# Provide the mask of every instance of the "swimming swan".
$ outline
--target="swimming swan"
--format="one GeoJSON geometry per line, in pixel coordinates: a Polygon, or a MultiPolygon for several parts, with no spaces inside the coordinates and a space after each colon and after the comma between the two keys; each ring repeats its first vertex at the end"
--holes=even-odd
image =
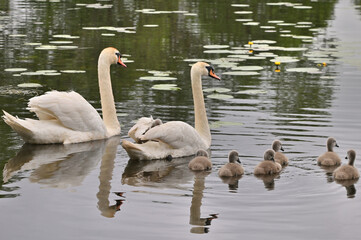
{"type": "Polygon", "coordinates": [[[227,163],[223,166],[221,168],[218,173],[219,176],[222,177],[227,177],[240,176],[244,174],[244,168],[239,164],[237,163],[241,163],[239,159],[239,155],[237,151],[234,150],[229,153],[229,163],[227,163]]]}
{"type": "Polygon", "coordinates": [[[208,156],[208,153],[204,150],[198,150],[196,154],[196,157],[191,160],[188,165],[189,169],[193,170],[194,171],[198,171],[211,170],[212,168],[212,164],[208,156]]]}
{"type": "Polygon", "coordinates": [[[333,177],[337,180],[349,180],[358,179],[360,176],[359,171],[354,167],[354,163],[356,155],[356,152],[353,150],[349,150],[347,153],[346,159],[349,159],[349,163],[341,166],[336,169],[333,174],[333,177]]]}
{"type": "Polygon", "coordinates": [[[255,175],[272,175],[280,172],[282,168],[282,167],[279,163],[275,162],[274,157],[275,153],[274,150],[270,149],[264,153],[264,160],[255,167],[254,172],[255,175]]]}
{"type": "Polygon", "coordinates": [[[339,165],[341,164],[341,160],[337,153],[333,152],[333,148],[335,147],[339,147],[335,139],[331,137],[327,139],[327,149],[328,151],[324,153],[317,158],[317,161],[318,165],[329,166],[339,165]]]}
{"type": "Polygon", "coordinates": [[[67,92],[51,91],[47,92],[43,95],[31,98],[28,104],[28,110],[36,114],[39,120],[31,119],[27,119],[23,120],[13,116],[4,111],[3,119],[7,124],[23,138],[25,142],[36,144],[47,144],[60,143],[64,144],[75,143],[108,138],[120,134],[120,125],[117,118],[111,84],[110,73],[110,64],[117,64],[127,67],[121,60],[121,55],[117,49],[113,48],[105,48],[100,54],[98,61],[98,76],[100,96],[103,116],[103,120],[95,109],[79,94],[73,91],[67,92]]]}
{"type": "Polygon", "coordinates": [[[191,67],[191,83],[194,103],[195,123],[195,128],[184,122],[178,121],[172,121],[155,126],[146,131],[140,138],[141,143],[132,143],[126,140],[122,140],[122,146],[127,152],[131,159],[146,160],[159,159],[163,159],[170,156],[173,158],[188,156],[195,154],[199,149],[208,150],[211,144],[211,136],[206,111],[202,89],[202,83],[201,76],[208,76],[220,80],[220,78],[216,75],[215,75],[213,67],[204,62],[198,62],[191,67]]]}
{"type": "Polygon", "coordinates": [[[284,166],[288,165],[288,158],[281,152],[278,151],[282,150],[280,151],[284,151],[284,150],[280,141],[278,140],[274,140],[272,144],[272,148],[275,152],[275,156],[274,157],[275,161],[282,165],[280,166],[284,166]]]}

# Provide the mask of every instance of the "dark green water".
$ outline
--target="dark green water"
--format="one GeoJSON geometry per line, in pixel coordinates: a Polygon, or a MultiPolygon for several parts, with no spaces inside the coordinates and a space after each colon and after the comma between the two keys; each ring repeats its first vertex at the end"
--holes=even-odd
{"type": "MultiPolygon", "coordinates": [[[[28,99],[52,89],[65,91],[74,90],[84,96],[96,109],[100,110],[96,67],[98,55],[104,47],[115,46],[128,60],[128,68],[112,67],[111,72],[117,111],[122,127],[121,137],[104,141],[64,146],[27,146],[4,122],[0,121],[0,207],[0,236],[4,239],[189,239],[194,238],[225,239],[242,237],[256,239],[336,239],[360,236],[358,224],[361,214],[359,200],[360,184],[356,182],[344,185],[335,183],[330,172],[317,166],[315,158],[326,150],[325,144],[328,136],[334,136],[341,147],[335,150],[343,159],[350,148],[361,154],[361,111],[360,54],[361,40],[360,1],[302,1],[301,8],[297,1],[275,6],[276,1],[138,1],[130,0],[108,1],[51,1],[1,0],[0,5],[0,108],[21,118],[34,117],[26,108],[28,99]],[[128,139],[127,132],[138,118],[151,115],[164,121],[179,120],[193,124],[193,103],[190,85],[189,67],[194,61],[188,59],[203,59],[212,64],[221,78],[220,82],[204,77],[203,88],[223,87],[229,90],[222,99],[208,97],[213,93],[205,92],[205,100],[212,133],[212,155],[213,169],[210,173],[195,174],[187,169],[189,158],[163,161],[132,162],[119,144],[120,139],[128,139]],[[253,170],[275,138],[281,139],[290,162],[275,179],[258,179],[253,174],[253,170]],[[227,182],[218,177],[217,171],[227,160],[228,152],[234,149],[240,153],[245,172],[242,178],[227,182]],[[255,76],[238,76],[225,74],[232,71],[231,66],[259,66],[263,68],[255,76]],[[149,71],[167,71],[177,81],[154,81],[140,80],[141,76],[153,76],[149,71]],[[42,70],[55,70],[56,75],[27,75],[22,72],[12,72],[8,68],[26,68],[26,73],[42,70]],[[276,71],[271,54],[290,57],[299,61],[288,63],[281,59],[280,73],[276,71]],[[164,91],[152,89],[153,84],[173,83],[180,87],[180,91],[164,91]],[[226,53],[208,53],[207,45],[229,45],[226,53]],[[291,72],[290,68],[316,68],[313,73],[291,72]],[[22,88],[17,86],[22,83],[39,83],[41,88],[22,88]],[[248,52],[248,41],[255,41],[253,55],[248,52]],[[51,50],[37,49],[40,45],[57,46],[51,50]],[[245,25],[243,19],[251,19],[259,25],[245,25]],[[95,3],[110,7],[100,9],[87,5],[95,3]],[[72,39],[53,36],[66,34],[77,37],[72,39]],[[82,70],[82,73],[64,73],[63,70],[82,70]],[[272,40],[268,46],[256,40],[272,40]],[[231,4],[249,4],[243,8],[231,4]],[[138,11],[143,9],[156,9],[152,12],[138,11]],[[73,41],[67,44],[52,41],[73,41]],[[260,54],[267,57],[256,58],[260,54]]],[[[357,157],[355,167],[361,167],[357,157]]]]}

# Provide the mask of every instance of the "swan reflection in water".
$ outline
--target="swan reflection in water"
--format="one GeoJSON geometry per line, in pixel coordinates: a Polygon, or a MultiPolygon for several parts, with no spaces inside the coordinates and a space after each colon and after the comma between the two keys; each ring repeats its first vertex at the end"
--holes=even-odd
{"type": "Polygon", "coordinates": [[[336,183],[341,185],[345,187],[346,191],[346,194],[348,198],[354,198],[356,194],[356,189],[354,185],[358,180],[359,179],[345,180],[335,180],[333,176],[333,171],[339,167],[339,165],[336,166],[319,166],[325,171],[327,180],[328,184],[329,183],[337,182],[336,183]]]}
{"type": "Polygon", "coordinates": [[[356,194],[356,189],[354,185],[358,180],[359,179],[353,179],[351,180],[335,180],[335,182],[345,187],[346,191],[346,194],[348,198],[354,198],[356,194]]]}
{"type": "Polygon", "coordinates": [[[190,231],[193,233],[206,233],[209,231],[208,227],[211,223],[212,219],[217,218],[217,214],[211,214],[206,218],[201,218],[201,208],[203,195],[203,191],[205,187],[205,177],[211,172],[194,172],[188,169],[188,162],[195,157],[191,156],[189,157],[177,158],[170,160],[157,160],[145,161],[129,160],[128,164],[125,169],[122,175],[122,184],[125,184],[133,186],[143,186],[165,188],[172,188],[188,190],[188,187],[181,187],[184,185],[194,180],[192,200],[190,210],[190,219],[189,223],[198,227],[192,227],[190,231]]]}
{"type": "Polygon", "coordinates": [[[3,170],[3,179],[4,183],[8,182],[13,176],[22,172],[30,171],[29,182],[38,183],[53,188],[67,188],[80,186],[88,174],[95,169],[101,160],[99,179],[100,180],[99,191],[97,194],[98,202],[98,208],[103,216],[108,217],[113,217],[120,207],[123,200],[117,200],[115,205],[110,206],[108,198],[110,194],[112,176],[117,149],[121,138],[117,136],[106,140],[102,140],[83,143],[71,144],[38,145],[24,144],[16,156],[8,161],[3,170]]]}
{"type": "Polygon", "coordinates": [[[266,175],[255,175],[255,177],[263,181],[264,183],[264,187],[268,190],[274,190],[275,186],[275,181],[273,180],[280,177],[280,173],[276,173],[278,174],[266,175]]]}
{"type": "Polygon", "coordinates": [[[230,191],[236,191],[238,188],[239,181],[242,177],[244,175],[239,175],[241,176],[225,177],[219,177],[221,178],[223,183],[228,184],[228,187],[230,191]]]}

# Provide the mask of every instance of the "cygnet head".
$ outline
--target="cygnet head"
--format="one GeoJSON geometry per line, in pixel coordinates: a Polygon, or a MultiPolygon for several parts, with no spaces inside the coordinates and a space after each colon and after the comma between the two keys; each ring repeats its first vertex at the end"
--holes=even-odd
{"type": "Polygon", "coordinates": [[[118,64],[124,67],[128,67],[122,62],[121,58],[122,56],[118,50],[112,47],[108,47],[108,48],[103,49],[100,55],[99,54],[98,64],[105,64],[109,65],[114,64],[118,64]]]}
{"type": "Polygon", "coordinates": [[[229,161],[230,163],[234,163],[236,162],[241,163],[241,161],[239,159],[239,155],[237,151],[233,150],[229,153],[229,161]]]}
{"type": "Polygon", "coordinates": [[[274,159],[275,151],[271,149],[269,149],[265,151],[264,156],[264,160],[269,161],[273,161],[274,163],[274,159]]]}
{"type": "Polygon", "coordinates": [[[208,157],[208,153],[204,150],[200,149],[202,150],[199,150],[197,151],[196,156],[201,156],[208,157]]]}
{"type": "Polygon", "coordinates": [[[332,152],[334,147],[339,147],[336,141],[333,137],[329,137],[327,141],[327,147],[328,151],[331,151],[332,152]]]}
{"type": "Polygon", "coordinates": [[[272,146],[272,148],[275,152],[284,151],[284,148],[283,150],[282,145],[280,141],[278,140],[274,140],[272,146]]]}
{"type": "Polygon", "coordinates": [[[200,74],[203,76],[209,76],[218,80],[221,80],[220,77],[219,77],[215,74],[214,69],[212,66],[207,63],[203,62],[198,62],[194,64],[191,69],[191,74],[195,71],[200,71],[200,74]]]}
{"type": "Polygon", "coordinates": [[[152,124],[151,127],[152,128],[159,125],[163,124],[161,120],[159,119],[155,119],[152,124]]]}
{"type": "Polygon", "coordinates": [[[347,153],[347,155],[345,159],[349,159],[349,165],[353,166],[354,164],[355,159],[356,157],[356,153],[355,151],[351,149],[351,151],[350,149],[347,153]]]}

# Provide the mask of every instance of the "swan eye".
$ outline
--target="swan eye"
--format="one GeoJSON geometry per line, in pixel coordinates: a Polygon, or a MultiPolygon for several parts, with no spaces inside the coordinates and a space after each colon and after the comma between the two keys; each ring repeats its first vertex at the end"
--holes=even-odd
{"type": "Polygon", "coordinates": [[[119,58],[123,57],[122,56],[119,52],[116,52],[115,55],[119,58]]]}

